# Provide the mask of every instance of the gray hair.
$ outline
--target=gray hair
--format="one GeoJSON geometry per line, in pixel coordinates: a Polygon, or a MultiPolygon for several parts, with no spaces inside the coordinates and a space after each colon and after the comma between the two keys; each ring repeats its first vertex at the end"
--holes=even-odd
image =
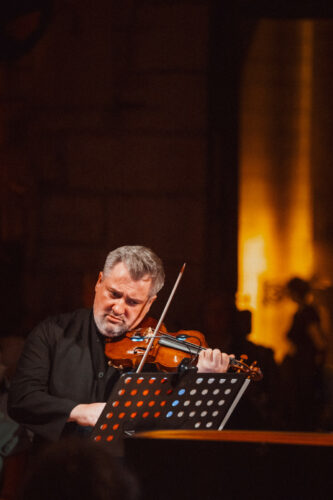
{"type": "Polygon", "coordinates": [[[108,254],[104,265],[103,274],[106,275],[115,267],[115,265],[121,262],[125,265],[129,272],[132,279],[136,281],[142,279],[145,275],[149,275],[152,280],[150,296],[156,295],[163,286],[165,276],[162,261],[152,250],[146,247],[136,245],[134,246],[122,246],[112,251],[108,254]]]}

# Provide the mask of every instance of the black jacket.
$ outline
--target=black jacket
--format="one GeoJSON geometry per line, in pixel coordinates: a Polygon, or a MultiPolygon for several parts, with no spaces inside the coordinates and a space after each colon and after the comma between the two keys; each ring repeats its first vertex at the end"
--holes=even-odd
{"type": "Polygon", "coordinates": [[[106,400],[112,386],[120,374],[113,368],[108,366],[104,354],[104,348],[101,335],[97,331],[91,310],[82,309],[66,314],[62,314],[45,320],[32,331],[26,341],[9,394],[8,411],[10,416],[19,423],[26,427],[42,438],[53,441],[58,439],[63,432],[74,431],[76,424],[66,422],[71,411],[76,405],[84,403],[102,402],[106,400]]]}

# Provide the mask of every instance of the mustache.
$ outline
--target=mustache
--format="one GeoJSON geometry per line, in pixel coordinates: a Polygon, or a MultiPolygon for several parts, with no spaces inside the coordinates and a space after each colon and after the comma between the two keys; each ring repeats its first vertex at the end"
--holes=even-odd
{"type": "Polygon", "coordinates": [[[120,314],[116,312],[112,309],[110,310],[110,314],[111,314],[115,317],[123,321],[124,321],[125,317],[123,313],[120,314]]]}

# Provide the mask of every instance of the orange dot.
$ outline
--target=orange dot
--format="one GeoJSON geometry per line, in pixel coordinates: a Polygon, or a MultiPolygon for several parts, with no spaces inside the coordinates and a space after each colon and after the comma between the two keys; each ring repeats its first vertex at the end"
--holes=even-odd
{"type": "Polygon", "coordinates": [[[149,402],[148,405],[151,407],[155,405],[155,400],[154,402],[153,400],[149,402]]]}
{"type": "Polygon", "coordinates": [[[147,390],[144,390],[142,394],[145,396],[149,394],[149,390],[145,389],[147,390]]]}
{"type": "Polygon", "coordinates": [[[142,415],[143,418],[147,418],[149,414],[149,412],[144,412],[142,415]]]}
{"type": "Polygon", "coordinates": [[[163,401],[160,403],[160,406],[163,406],[161,407],[165,406],[166,402],[167,401],[163,401]]]}
{"type": "Polygon", "coordinates": [[[125,403],[125,407],[127,407],[131,406],[132,402],[130,401],[126,401],[125,403]]]}
{"type": "Polygon", "coordinates": [[[159,390],[158,388],[154,393],[155,395],[159,395],[161,392],[160,388],[159,390]]]}
{"type": "Polygon", "coordinates": [[[143,405],[143,401],[139,401],[137,404],[138,407],[141,407],[143,405]]]}
{"type": "Polygon", "coordinates": [[[125,384],[129,384],[131,382],[132,378],[130,377],[129,377],[125,379],[125,384]]]}
{"type": "Polygon", "coordinates": [[[141,377],[137,379],[137,384],[141,384],[143,381],[144,380],[143,377],[141,377]]]}
{"type": "Polygon", "coordinates": [[[120,406],[119,405],[119,401],[114,401],[112,405],[114,407],[120,406]]]}
{"type": "Polygon", "coordinates": [[[113,430],[117,430],[119,428],[119,424],[115,424],[113,427],[113,430]]]}
{"type": "Polygon", "coordinates": [[[136,395],[138,391],[136,390],[138,389],[135,389],[131,391],[130,394],[132,395],[136,395]]]}
{"type": "Polygon", "coordinates": [[[107,428],[107,424],[102,424],[100,427],[101,430],[105,430],[107,428]]]}
{"type": "Polygon", "coordinates": [[[166,382],[167,381],[167,377],[166,379],[165,377],[161,379],[160,383],[162,384],[166,382]]]}
{"type": "Polygon", "coordinates": [[[111,412],[109,413],[107,413],[106,418],[111,419],[113,415],[113,413],[111,412]]]}
{"type": "Polygon", "coordinates": [[[120,419],[124,418],[125,414],[124,412],[123,412],[119,414],[119,419],[120,419]]]}
{"type": "Polygon", "coordinates": [[[167,395],[168,393],[168,395],[172,393],[173,391],[174,390],[170,389],[166,392],[167,395]]]}
{"type": "Polygon", "coordinates": [[[130,415],[132,417],[130,418],[135,418],[137,414],[138,413],[134,412],[130,415]]]}
{"type": "Polygon", "coordinates": [[[160,416],[160,412],[155,412],[154,417],[157,418],[160,416]]]}
{"type": "Polygon", "coordinates": [[[122,388],[118,393],[120,396],[124,394],[125,392],[124,388],[123,390],[122,388]]]}
{"type": "Polygon", "coordinates": [[[108,441],[112,441],[114,437],[113,435],[109,435],[106,440],[108,441]]]}
{"type": "Polygon", "coordinates": [[[97,436],[95,436],[94,440],[96,441],[100,441],[101,440],[101,436],[99,435],[97,436]]]}
{"type": "Polygon", "coordinates": [[[149,384],[153,384],[154,383],[156,379],[154,378],[150,378],[149,380],[149,384]]]}

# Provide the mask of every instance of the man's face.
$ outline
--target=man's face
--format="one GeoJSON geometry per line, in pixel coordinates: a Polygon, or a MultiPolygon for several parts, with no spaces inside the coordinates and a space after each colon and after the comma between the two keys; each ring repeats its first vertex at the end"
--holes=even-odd
{"type": "Polygon", "coordinates": [[[151,279],[148,274],[138,281],[134,281],[131,277],[126,267],[123,263],[118,263],[106,276],[101,272],[95,287],[95,297],[93,306],[94,318],[99,331],[104,335],[108,337],[116,337],[137,326],[147,313],[157,296],[149,297],[151,285],[151,279]]]}

